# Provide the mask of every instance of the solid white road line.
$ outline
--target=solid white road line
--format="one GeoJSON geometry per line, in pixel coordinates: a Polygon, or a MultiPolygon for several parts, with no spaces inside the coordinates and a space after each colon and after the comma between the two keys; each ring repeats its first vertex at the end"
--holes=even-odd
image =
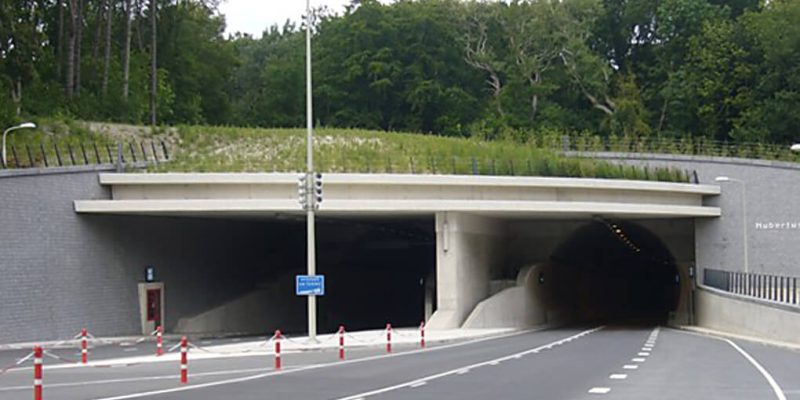
{"type": "Polygon", "coordinates": [[[728,339],[720,339],[726,342],[739,352],[743,356],[757,369],[768,382],[775,394],[777,399],[782,400],[786,400],[786,397],[782,389],[768,371],[756,361],[753,357],[732,341],[728,339]]]}
{"type": "MultiPolygon", "coordinates": [[[[60,383],[49,383],[45,386],[48,388],[69,387],[95,385],[101,385],[117,383],[124,383],[144,381],[149,381],[178,379],[181,375],[176,374],[172,375],[150,376],[141,377],[123,378],[76,382],[60,383]]],[[[243,373],[262,371],[272,371],[275,369],[269,368],[251,368],[249,369],[228,370],[200,373],[192,373],[193,377],[228,375],[243,373]]],[[[0,387],[0,392],[20,390],[30,390],[30,385],[18,386],[0,387]]]]}
{"type": "Polygon", "coordinates": [[[610,388],[606,387],[594,387],[588,391],[588,393],[593,394],[606,394],[610,392],[611,390],[610,388]]]}
{"type": "Polygon", "coordinates": [[[703,335],[691,332],[687,332],[682,330],[674,330],[674,331],[686,334],[697,336],[705,337],[722,341],[727,343],[735,349],[756,368],[767,381],[775,394],[778,400],[787,400],[784,392],[779,385],[767,370],[762,366],[749,354],[731,340],[708,335],[703,335]]]}
{"type": "Polygon", "coordinates": [[[517,355],[521,355],[532,354],[534,350],[539,350],[561,344],[584,336],[595,332],[603,328],[602,326],[556,341],[552,343],[499,358],[461,367],[440,373],[428,376],[394,385],[337,399],[339,400],[355,400],[359,398],[363,398],[375,395],[389,392],[403,388],[409,387],[418,382],[424,381],[429,382],[429,381],[453,375],[464,369],[473,369],[488,365],[494,362],[499,362],[512,359],[517,355]]]}
{"type": "Polygon", "coordinates": [[[210,387],[232,384],[250,381],[272,376],[281,375],[305,371],[359,363],[381,359],[406,356],[426,352],[430,352],[464,346],[481,342],[500,339],[521,335],[537,331],[535,330],[525,330],[527,331],[514,332],[506,334],[481,338],[423,349],[412,350],[408,351],[361,358],[322,364],[317,364],[289,370],[274,371],[255,375],[206,383],[161,390],[157,390],[95,399],[96,400],[123,400],[157,395],[178,392],[194,390],[210,387]]]}
{"type": "Polygon", "coordinates": [[[410,386],[412,388],[417,388],[423,386],[427,384],[428,383],[424,381],[420,381],[420,382],[415,383],[410,386]]]}
{"type": "Polygon", "coordinates": [[[613,374],[609,376],[610,379],[617,380],[623,380],[627,378],[627,374],[613,374]]]}

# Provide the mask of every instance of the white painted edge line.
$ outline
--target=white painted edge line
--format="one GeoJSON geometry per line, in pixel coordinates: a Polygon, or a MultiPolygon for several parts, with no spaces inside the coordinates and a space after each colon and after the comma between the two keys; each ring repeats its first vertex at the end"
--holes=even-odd
{"type": "Polygon", "coordinates": [[[613,374],[609,376],[609,379],[616,380],[622,380],[626,379],[628,375],[626,374],[613,374]]]}
{"type": "Polygon", "coordinates": [[[420,381],[415,383],[410,386],[412,388],[417,388],[425,385],[428,383],[425,381],[420,381]]]}
{"type": "Polygon", "coordinates": [[[782,389],[768,371],[756,361],[753,357],[732,341],[728,339],[720,339],[726,342],[734,348],[752,364],[762,375],[768,382],[775,394],[777,399],[782,400],[786,400],[786,397],[782,389]]]}
{"type": "Polygon", "coordinates": [[[522,355],[534,353],[532,351],[551,347],[557,344],[561,344],[584,336],[595,332],[603,328],[602,326],[596,328],[590,329],[552,343],[502,357],[466,366],[461,367],[436,374],[420,378],[402,383],[350,396],[340,398],[337,400],[354,400],[388,392],[411,386],[416,383],[424,381],[428,382],[432,380],[438,379],[455,374],[465,369],[473,369],[492,364],[494,362],[500,362],[512,359],[517,355],[522,354],[522,355]]]}
{"type": "Polygon", "coordinates": [[[151,396],[163,394],[193,390],[211,387],[244,382],[263,378],[271,376],[282,375],[298,372],[359,363],[381,359],[406,356],[426,352],[430,352],[457,347],[493,340],[516,336],[532,332],[536,332],[538,330],[527,330],[499,335],[486,337],[424,349],[420,349],[402,352],[342,361],[323,364],[316,364],[289,370],[273,371],[255,375],[207,383],[160,390],[149,391],[109,397],[97,398],[94,400],[121,400],[151,396]]]}
{"type": "Polygon", "coordinates": [[[610,392],[611,390],[611,388],[605,387],[594,387],[588,391],[588,393],[593,394],[606,394],[610,392]]]}
{"type": "Polygon", "coordinates": [[[735,349],[756,368],[767,381],[774,392],[778,400],[787,400],[785,393],[768,371],[756,361],[753,357],[732,341],[728,339],[716,337],[709,335],[704,335],[692,332],[688,332],[676,329],[675,331],[687,334],[706,337],[726,342],[735,349]]]}
{"type": "MultiPolygon", "coordinates": [[[[171,375],[149,376],[126,378],[109,379],[90,381],[72,382],[48,383],[44,386],[47,388],[57,388],[96,385],[119,383],[124,383],[144,381],[166,380],[170,379],[179,380],[180,374],[173,374],[171,375]]],[[[273,368],[255,368],[231,370],[214,371],[199,373],[192,373],[191,376],[198,377],[226,375],[262,371],[274,371],[273,368]]],[[[32,388],[29,384],[22,386],[18,386],[0,387],[0,392],[23,390],[28,391],[32,388]]]]}

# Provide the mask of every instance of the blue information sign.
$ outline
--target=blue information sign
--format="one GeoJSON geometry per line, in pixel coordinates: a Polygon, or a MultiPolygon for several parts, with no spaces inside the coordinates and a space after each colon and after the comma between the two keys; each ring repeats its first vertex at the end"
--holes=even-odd
{"type": "Polygon", "coordinates": [[[319,296],[323,296],[325,291],[324,276],[320,275],[308,276],[310,275],[296,275],[296,295],[301,296],[307,296],[312,295],[319,296]]]}

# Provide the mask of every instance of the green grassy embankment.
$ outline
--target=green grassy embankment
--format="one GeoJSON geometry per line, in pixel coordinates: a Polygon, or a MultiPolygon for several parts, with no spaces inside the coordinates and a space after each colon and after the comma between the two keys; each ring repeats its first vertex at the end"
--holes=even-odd
{"type": "MultiPolygon", "coordinates": [[[[14,167],[43,166],[46,157],[49,166],[112,163],[116,161],[117,143],[123,143],[123,155],[127,161],[142,160],[142,153],[150,160],[154,149],[163,159],[162,142],[166,144],[171,162],[150,165],[149,172],[296,172],[305,170],[306,134],[305,129],[267,129],[200,126],[184,126],[154,130],[138,126],[43,119],[37,121],[38,129],[14,133],[9,139],[9,166],[14,167]],[[15,150],[16,158],[10,151],[11,145],[15,150]]],[[[562,146],[562,137],[555,135],[538,137],[534,143],[525,144],[509,141],[485,141],[407,133],[382,132],[365,130],[320,128],[315,130],[315,170],[324,172],[397,173],[579,177],[688,182],[688,172],[675,169],[646,169],[622,166],[591,159],[566,157],[554,150],[562,146]]]]}
{"type": "MultiPolygon", "coordinates": [[[[504,141],[480,141],[472,139],[442,137],[427,135],[359,130],[321,128],[315,130],[315,169],[322,172],[368,172],[506,175],[608,178],[686,182],[688,178],[685,171],[665,169],[645,169],[620,166],[596,160],[565,157],[549,149],[560,146],[561,137],[542,138],[536,146],[504,141]]],[[[242,172],[294,172],[305,170],[306,134],[304,129],[263,129],[191,126],[177,128],[178,141],[172,162],[152,167],[151,171],[242,172]]]]}

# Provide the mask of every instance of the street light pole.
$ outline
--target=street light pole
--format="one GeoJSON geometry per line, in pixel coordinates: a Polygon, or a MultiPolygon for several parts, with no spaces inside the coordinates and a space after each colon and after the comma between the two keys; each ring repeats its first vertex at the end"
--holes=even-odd
{"type": "Polygon", "coordinates": [[[36,124],[30,122],[26,122],[19,125],[8,128],[3,132],[2,139],[2,164],[3,168],[7,168],[6,143],[6,136],[11,132],[20,129],[36,129],[36,124]]]}
{"type": "Polygon", "coordinates": [[[743,231],[743,243],[744,265],[744,272],[749,273],[748,246],[748,229],[747,212],[746,201],[747,195],[746,186],[746,182],[742,180],[728,177],[726,176],[720,176],[715,178],[715,181],[723,183],[728,182],[734,182],[742,184],[742,194],[741,201],[742,205],[743,231]]]}
{"type": "MultiPolygon", "coordinates": [[[[311,11],[310,0],[306,0],[306,69],[307,135],[307,182],[311,183],[314,169],[313,162],[313,151],[312,92],[311,43],[311,11]]],[[[315,219],[312,190],[308,187],[307,194],[308,203],[307,212],[307,275],[312,276],[316,275],[315,223],[315,219]]],[[[317,326],[316,310],[317,311],[315,295],[308,295],[308,331],[309,341],[316,342],[317,326]]]]}

